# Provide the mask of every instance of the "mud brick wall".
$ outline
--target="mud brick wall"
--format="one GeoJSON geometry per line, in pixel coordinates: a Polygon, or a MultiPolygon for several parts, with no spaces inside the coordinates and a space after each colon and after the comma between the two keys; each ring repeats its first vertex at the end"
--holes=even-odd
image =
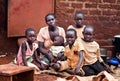
{"type": "Polygon", "coordinates": [[[73,14],[77,11],[83,11],[85,15],[85,20],[84,24],[86,24],[93,25],[95,29],[95,39],[102,40],[107,40],[107,39],[112,37],[117,34],[120,34],[120,0],[56,0],[56,7],[55,11],[58,21],[58,25],[64,27],[66,29],[69,25],[74,23],[73,18],[73,14]]]}
{"type": "MultiPolygon", "coordinates": [[[[55,11],[57,18],[58,21],[57,22],[59,26],[64,27],[65,30],[69,25],[74,23],[73,16],[76,11],[83,11],[85,15],[85,20],[84,24],[86,24],[93,25],[95,29],[95,38],[96,40],[100,40],[100,43],[104,45],[104,44],[108,43],[107,39],[113,37],[115,35],[120,34],[120,0],[54,0],[55,2],[55,11]]],[[[7,9],[8,5],[7,4],[8,0],[0,0],[0,34],[5,31],[7,31],[7,9]]]]}

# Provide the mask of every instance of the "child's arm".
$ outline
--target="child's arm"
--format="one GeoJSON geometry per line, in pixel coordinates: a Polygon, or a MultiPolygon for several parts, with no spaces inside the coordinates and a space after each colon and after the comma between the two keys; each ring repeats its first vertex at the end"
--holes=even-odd
{"type": "Polygon", "coordinates": [[[98,62],[103,62],[103,58],[102,60],[100,50],[99,48],[96,53],[97,55],[97,59],[100,61],[98,62]]]}
{"type": "Polygon", "coordinates": [[[80,68],[81,65],[83,60],[83,52],[81,50],[79,53],[78,51],[79,57],[79,58],[78,62],[77,67],[76,67],[74,72],[76,73],[74,74],[81,75],[82,75],[80,68]]]}
{"type": "Polygon", "coordinates": [[[34,52],[33,57],[34,55],[34,60],[39,63],[41,64],[38,53],[38,49],[37,48],[34,52]]]}
{"type": "Polygon", "coordinates": [[[50,51],[48,51],[49,60],[52,64],[52,62],[56,62],[55,58],[54,57],[52,52],[50,51]]]}
{"type": "Polygon", "coordinates": [[[103,59],[101,57],[100,48],[97,52],[98,56],[98,59],[101,64],[105,67],[108,72],[113,73],[113,72],[110,68],[106,63],[104,63],[103,59]]]}
{"type": "Polygon", "coordinates": [[[111,69],[106,63],[102,62],[100,63],[106,68],[107,72],[112,73],[114,73],[111,69]]]}
{"type": "Polygon", "coordinates": [[[44,43],[42,42],[38,42],[39,51],[44,55],[50,60],[51,59],[48,53],[48,52],[44,47],[44,43]]]}
{"type": "Polygon", "coordinates": [[[58,60],[63,61],[67,60],[67,58],[64,54],[64,51],[63,51],[59,53],[58,52],[57,58],[57,62],[58,60]]]}
{"type": "Polygon", "coordinates": [[[25,66],[27,66],[27,61],[25,53],[27,48],[26,44],[27,43],[23,42],[21,47],[22,55],[22,59],[25,66]]]}

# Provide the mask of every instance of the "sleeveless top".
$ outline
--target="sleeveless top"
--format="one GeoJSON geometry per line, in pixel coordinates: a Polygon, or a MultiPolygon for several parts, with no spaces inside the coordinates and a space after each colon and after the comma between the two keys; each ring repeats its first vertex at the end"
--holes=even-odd
{"type": "MultiPolygon", "coordinates": [[[[23,41],[26,43],[27,48],[25,54],[25,58],[26,58],[28,62],[32,62],[33,58],[32,60],[32,56],[34,52],[38,47],[39,46],[35,43],[33,43],[33,46],[32,51],[30,48],[27,41],[23,41]]],[[[18,52],[17,57],[17,64],[19,65],[23,65],[22,52],[21,46],[23,45],[21,45],[18,52]]]]}

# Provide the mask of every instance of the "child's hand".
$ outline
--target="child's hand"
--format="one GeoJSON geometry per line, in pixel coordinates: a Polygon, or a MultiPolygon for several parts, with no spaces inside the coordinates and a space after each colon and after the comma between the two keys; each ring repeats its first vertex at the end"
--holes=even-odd
{"type": "Polygon", "coordinates": [[[53,56],[51,51],[48,52],[48,57],[51,62],[55,62],[55,58],[53,56]]]}
{"type": "Polygon", "coordinates": [[[63,55],[64,57],[64,53],[63,52],[59,52],[61,53],[58,53],[57,58],[57,60],[60,60],[62,57],[63,55]]]}
{"type": "Polygon", "coordinates": [[[48,69],[48,65],[46,65],[42,63],[40,65],[40,69],[43,70],[44,70],[48,69]]]}
{"type": "Polygon", "coordinates": [[[54,65],[53,63],[51,67],[57,71],[59,70],[61,65],[59,64],[61,63],[54,63],[54,65]]]}
{"type": "Polygon", "coordinates": [[[108,65],[103,62],[102,63],[105,68],[106,66],[106,70],[110,73],[114,73],[108,65]]]}
{"type": "Polygon", "coordinates": [[[82,70],[81,72],[80,68],[75,68],[74,72],[76,75],[80,75],[81,77],[82,73],[82,70]]]}

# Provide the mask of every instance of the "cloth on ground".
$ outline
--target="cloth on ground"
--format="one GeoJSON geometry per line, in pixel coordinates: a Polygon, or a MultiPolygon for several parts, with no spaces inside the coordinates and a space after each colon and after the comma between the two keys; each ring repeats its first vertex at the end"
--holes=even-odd
{"type": "Polygon", "coordinates": [[[58,79],[54,81],[119,81],[112,76],[112,75],[105,71],[103,71],[101,72],[97,75],[89,76],[85,76],[83,77],[75,75],[69,76],[65,78],[61,78],[59,77],[60,78],[56,78],[58,79]]]}

